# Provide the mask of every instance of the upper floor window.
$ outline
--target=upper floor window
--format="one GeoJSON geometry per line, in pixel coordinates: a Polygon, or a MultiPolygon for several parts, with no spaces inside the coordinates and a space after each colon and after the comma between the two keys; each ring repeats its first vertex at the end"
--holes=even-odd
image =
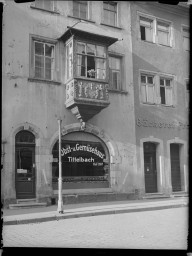
{"type": "Polygon", "coordinates": [[[110,89],[119,90],[121,90],[121,75],[122,77],[121,70],[121,58],[119,57],[109,56],[109,81],[110,79],[109,83],[110,89]]]}
{"type": "Polygon", "coordinates": [[[35,7],[38,8],[50,11],[54,11],[54,9],[55,1],[40,0],[35,0],[35,7]]]}
{"type": "Polygon", "coordinates": [[[190,80],[186,79],[185,86],[186,100],[186,107],[189,108],[189,102],[190,98],[189,89],[189,81],[190,80]]]}
{"type": "Polygon", "coordinates": [[[84,19],[88,19],[88,1],[73,1],[73,16],[79,18],[84,19]]]}
{"type": "Polygon", "coordinates": [[[156,18],[148,17],[144,16],[140,16],[139,23],[140,21],[140,36],[141,40],[150,42],[157,43],[162,45],[171,46],[172,44],[172,40],[171,27],[170,23],[156,18]]]}
{"type": "Polygon", "coordinates": [[[81,42],[77,42],[77,61],[76,59],[77,67],[77,76],[96,79],[106,79],[106,49],[105,47],[100,45],[92,44],[81,42]]]}
{"type": "Polygon", "coordinates": [[[141,40],[152,42],[153,42],[153,20],[143,17],[140,17],[140,28],[141,40]]]}
{"type": "Polygon", "coordinates": [[[103,22],[108,25],[115,26],[117,26],[117,3],[110,1],[104,1],[103,4],[103,12],[104,12],[103,14],[104,18],[103,22]]]}
{"type": "Polygon", "coordinates": [[[185,50],[189,51],[190,49],[189,33],[189,28],[184,27],[182,28],[183,40],[183,44],[184,50],[185,50]]]}
{"type": "Polygon", "coordinates": [[[154,96],[155,91],[154,76],[145,74],[141,74],[141,95],[142,101],[143,103],[147,103],[154,104],[155,102],[155,94],[154,96]]]}
{"type": "Polygon", "coordinates": [[[173,105],[173,87],[172,83],[173,83],[172,79],[168,78],[160,77],[160,92],[161,104],[168,105],[170,106],[173,105]]]}

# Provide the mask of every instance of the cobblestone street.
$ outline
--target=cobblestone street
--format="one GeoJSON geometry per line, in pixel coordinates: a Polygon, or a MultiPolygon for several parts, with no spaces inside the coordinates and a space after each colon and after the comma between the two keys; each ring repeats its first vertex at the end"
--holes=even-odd
{"type": "Polygon", "coordinates": [[[154,249],[187,249],[188,219],[187,215],[189,210],[186,206],[181,208],[167,209],[154,211],[150,211],[129,213],[109,215],[67,219],[34,224],[12,225],[3,226],[3,243],[5,247],[52,247],[83,248],[121,248],[154,249]]]}

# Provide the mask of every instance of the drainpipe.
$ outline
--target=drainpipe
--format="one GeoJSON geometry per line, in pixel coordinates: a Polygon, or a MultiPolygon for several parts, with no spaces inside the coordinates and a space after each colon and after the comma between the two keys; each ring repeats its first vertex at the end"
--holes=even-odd
{"type": "Polygon", "coordinates": [[[61,214],[65,213],[63,211],[63,206],[62,191],[62,169],[61,154],[61,121],[59,118],[58,122],[59,128],[59,171],[58,186],[58,207],[57,211],[61,214]]]}

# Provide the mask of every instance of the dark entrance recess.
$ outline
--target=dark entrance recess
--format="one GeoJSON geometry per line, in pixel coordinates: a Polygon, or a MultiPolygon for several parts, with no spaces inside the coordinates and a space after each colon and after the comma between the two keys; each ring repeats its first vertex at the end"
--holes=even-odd
{"type": "Polygon", "coordinates": [[[179,144],[173,144],[175,143],[171,144],[170,145],[171,164],[171,173],[172,187],[172,191],[174,192],[181,191],[181,182],[180,165],[180,148],[179,144]]]}
{"type": "Polygon", "coordinates": [[[35,196],[35,138],[33,134],[27,131],[20,131],[16,136],[16,141],[15,146],[16,144],[15,155],[15,171],[16,191],[16,195],[17,199],[34,198],[35,196]]]}
{"type": "Polygon", "coordinates": [[[146,142],[144,144],[144,164],[145,182],[145,192],[148,193],[156,193],[157,191],[157,177],[156,158],[156,143],[146,142]]]}

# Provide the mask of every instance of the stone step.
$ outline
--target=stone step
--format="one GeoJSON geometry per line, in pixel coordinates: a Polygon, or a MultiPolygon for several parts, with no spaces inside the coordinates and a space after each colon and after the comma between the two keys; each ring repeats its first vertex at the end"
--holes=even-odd
{"type": "Polygon", "coordinates": [[[19,204],[26,203],[24,204],[32,203],[36,203],[37,201],[37,199],[35,198],[30,198],[28,199],[17,199],[17,204],[19,204]]]}
{"type": "Polygon", "coordinates": [[[47,203],[42,203],[44,202],[40,203],[36,203],[38,202],[30,203],[28,202],[26,203],[10,204],[9,205],[9,209],[15,209],[30,208],[45,207],[47,206],[47,203]]]}
{"type": "Polygon", "coordinates": [[[156,194],[151,193],[153,194],[148,194],[142,197],[144,199],[157,199],[166,198],[170,198],[170,196],[162,194],[154,193],[156,194]]]}

